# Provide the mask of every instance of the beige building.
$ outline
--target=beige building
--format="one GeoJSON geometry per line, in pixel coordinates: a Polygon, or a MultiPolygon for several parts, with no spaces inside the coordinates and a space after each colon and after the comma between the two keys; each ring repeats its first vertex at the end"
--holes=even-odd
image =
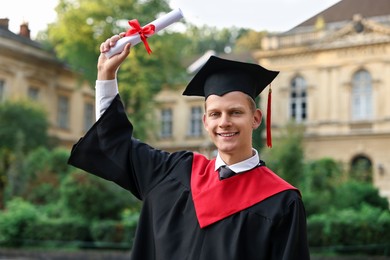
{"type": "MultiPolygon", "coordinates": [[[[369,178],[380,191],[382,195],[390,198],[390,102],[386,99],[390,98],[390,0],[343,0],[287,32],[267,35],[262,41],[262,50],[255,51],[253,56],[258,63],[268,68],[282,71],[273,83],[272,122],[273,137],[277,138],[280,129],[292,120],[305,126],[304,144],[306,159],[317,159],[329,157],[341,162],[349,169],[362,164],[370,174],[369,178]]],[[[201,122],[203,107],[203,99],[182,97],[180,92],[164,90],[157,97],[159,111],[158,116],[161,123],[158,137],[154,143],[157,147],[169,150],[186,149],[205,151],[212,155],[214,149],[203,129],[201,122]]],[[[262,100],[267,100],[267,93],[263,93],[262,100]]],[[[266,112],[265,102],[260,106],[266,112]]],[[[202,64],[203,57],[198,62],[202,64]]]]}
{"type": "Polygon", "coordinates": [[[81,83],[79,75],[72,71],[63,63],[58,60],[54,54],[43,49],[41,45],[30,39],[30,32],[27,24],[21,24],[19,34],[12,33],[8,27],[9,23],[8,19],[4,18],[0,20],[0,102],[7,100],[30,99],[42,105],[47,113],[49,122],[49,135],[58,140],[60,145],[70,148],[72,144],[78,140],[93,123],[95,119],[94,109],[94,90],[85,83],[81,83]]]}
{"type": "Polygon", "coordinates": [[[382,194],[390,199],[390,104],[387,99],[390,98],[390,0],[343,0],[285,33],[270,35],[263,40],[262,49],[254,54],[257,61],[268,68],[282,71],[274,84],[273,93],[273,133],[277,132],[287,121],[293,120],[305,126],[305,151],[307,159],[315,159],[330,157],[342,162],[349,168],[363,163],[372,174],[370,178],[380,190],[382,194]]]}

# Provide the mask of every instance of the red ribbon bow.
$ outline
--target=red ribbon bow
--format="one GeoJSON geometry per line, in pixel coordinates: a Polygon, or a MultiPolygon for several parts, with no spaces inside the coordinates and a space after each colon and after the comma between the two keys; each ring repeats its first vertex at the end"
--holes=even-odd
{"type": "Polygon", "coordinates": [[[125,36],[129,36],[133,35],[137,33],[139,34],[141,39],[143,42],[146,49],[149,55],[152,52],[148,44],[146,35],[150,35],[154,33],[155,31],[155,26],[152,24],[146,25],[148,26],[141,27],[137,19],[133,19],[128,22],[131,28],[126,32],[125,36]]]}

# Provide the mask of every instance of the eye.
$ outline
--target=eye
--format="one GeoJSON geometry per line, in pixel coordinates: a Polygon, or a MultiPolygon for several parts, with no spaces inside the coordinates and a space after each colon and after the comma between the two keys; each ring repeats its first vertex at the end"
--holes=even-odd
{"type": "Polygon", "coordinates": [[[218,117],[219,115],[219,113],[217,112],[210,112],[209,115],[209,117],[218,117]]]}
{"type": "Polygon", "coordinates": [[[234,115],[241,115],[242,113],[242,111],[238,110],[234,110],[234,112],[233,110],[231,114],[234,115]]]}

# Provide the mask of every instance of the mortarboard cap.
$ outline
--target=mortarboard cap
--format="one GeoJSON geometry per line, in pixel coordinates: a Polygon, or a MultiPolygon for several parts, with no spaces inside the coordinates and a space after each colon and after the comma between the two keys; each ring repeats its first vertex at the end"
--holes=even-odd
{"type": "MultiPolygon", "coordinates": [[[[224,59],[213,56],[212,55],[189,83],[183,93],[183,95],[190,96],[204,96],[206,100],[208,96],[214,94],[220,96],[233,91],[240,91],[247,94],[254,100],[274,79],[280,72],[268,70],[257,64],[224,59]]],[[[267,121],[266,125],[267,139],[267,146],[272,148],[271,131],[271,89],[269,89],[267,111],[267,121]]]]}
{"type": "Polygon", "coordinates": [[[267,87],[279,73],[278,71],[270,71],[257,64],[224,59],[213,56],[212,55],[205,64],[188,84],[183,94],[189,96],[203,96],[207,99],[208,96],[213,94],[221,96],[232,91],[240,91],[247,94],[254,99],[261,93],[263,89],[267,87]]]}

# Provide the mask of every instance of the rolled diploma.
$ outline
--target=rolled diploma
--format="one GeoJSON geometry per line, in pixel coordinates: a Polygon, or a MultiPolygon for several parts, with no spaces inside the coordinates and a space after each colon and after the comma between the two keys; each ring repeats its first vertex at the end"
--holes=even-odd
{"type": "MultiPolygon", "coordinates": [[[[155,26],[155,30],[154,34],[165,28],[170,25],[178,21],[182,18],[183,18],[183,14],[179,8],[174,10],[173,10],[165,15],[146,25],[152,24],[155,26]]],[[[141,40],[140,36],[138,33],[133,35],[125,37],[124,37],[118,40],[115,46],[111,47],[109,51],[105,53],[106,57],[109,58],[116,54],[122,52],[124,48],[127,43],[131,43],[131,47],[137,44],[142,41],[141,40]]],[[[153,34],[149,34],[151,35],[145,35],[148,37],[152,36],[153,34]]]]}

